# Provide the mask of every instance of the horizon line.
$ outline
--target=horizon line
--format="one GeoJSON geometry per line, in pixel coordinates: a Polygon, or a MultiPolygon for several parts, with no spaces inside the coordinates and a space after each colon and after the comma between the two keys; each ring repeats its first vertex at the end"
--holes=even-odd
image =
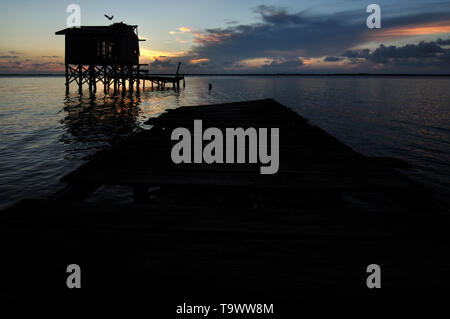
{"type": "MultiPolygon", "coordinates": [[[[367,73],[360,72],[356,73],[186,73],[182,76],[450,76],[450,74],[446,73],[439,74],[437,73],[371,73],[367,73]]],[[[11,76],[65,76],[65,73],[0,73],[0,76],[4,77],[11,76]]],[[[164,76],[175,75],[170,73],[153,73],[150,75],[157,75],[164,76]]]]}

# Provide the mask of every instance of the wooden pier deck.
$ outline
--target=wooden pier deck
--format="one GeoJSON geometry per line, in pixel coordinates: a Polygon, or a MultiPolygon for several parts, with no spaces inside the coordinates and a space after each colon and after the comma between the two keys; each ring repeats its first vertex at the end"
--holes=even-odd
{"type": "Polygon", "coordinates": [[[180,82],[183,82],[183,87],[185,87],[185,79],[183,75],[155,75],[143,73],[144,74],[139,74],[138,79],[143,82],[143,88],[145,88],[145,81],[149,81],[152,88],[156,87],[159,88],[165,88],[167,84],[171,84],[173,89],[180,89],[180,82]]]}
{"type": "MultiPolygon", "coordinates": [[[[179,90],[181,80],[183,83],[183,87],[185,87],[185,80],[184,75],[179,74],[179,71],[181,64],[179,61],[175,75],[165,75],[149,74],[149,70],[145,70],[138,68],[137,78],[138,82],[141,81],[143,82],[143,88],[145,88],[145,82],[149,80],[152,90],[156,84],[156,87],[160,89],[164,89],[167,84],[172,84],[172,88],[179,90]]],[[[145,66],[144,64],[139,66],[145,66]]]]}
{"type": "Polygon", "coordinates": [[[204,106],[180,107],[148,121],[152,128],[139,133],[110,150],[97,153],[85,164],[61,179],[69,186],[48,200],[24,200],[3,213],[0,225],[1,241],[12,243],[6,250],[10,295],[24,295],[68,297],[80,296],[97,297],[139,298],[178,303],[197,297],[198,302],[231,300],[268,302],[313,297],[444,297],[449,282],[447,274],[450,264],[448,228],[450,224],[447,209],[435,203],[429,195],[431,190],[413,181],[393,168],[405,164],[399,161],[363,156],[296,113],[273,100],[263,100],[204,106]],[[203,127],[280,128],[280,169],[275,175],[259,175],[260,164],[174,164],[170,158],[172,129],[178,127],[192,128],[194,119],[203,119],[203,127]],[[85,201],[98,189],[106,185],[124,185],[133,189],[134,202],[129,204],[91,203],[85,201]],[[65,288],[65,266],[78,262],[86,274],[83,287],[78,293],[65,288]],[[374,262],[382,268],[382,290],[376,292],[366,287],[366,267],[374,262]]]}

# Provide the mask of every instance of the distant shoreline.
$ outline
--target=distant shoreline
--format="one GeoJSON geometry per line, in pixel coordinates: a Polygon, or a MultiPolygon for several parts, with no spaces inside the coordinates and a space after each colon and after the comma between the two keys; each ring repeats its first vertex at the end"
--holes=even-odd
{"type": "MultiPolygon", "coordinates": [[[[325,73],[321,74],[315,73],[291,73],[269,74],[263,74],[259,73],[255,74],[248,74],[232,73],[223,74],[217,73],[219,74],[182,74],[185,76],[201,76],[205,77],[216,76],[244,76],[242,77],[251,76],[272,77],[287,76],[285,77],[294,76],[363,76],[384,77],[382,76],[397,77],[413,76],[422,77],[449,77],[450,74],[388,74],[382,73],[378,74],[370,73],[325,73]]],[[[66,74],[0,74],[0,77],[64,77],[66,74]]],[[[168,76],[173,74],[152,73],[152,75],[168,76]]]]}

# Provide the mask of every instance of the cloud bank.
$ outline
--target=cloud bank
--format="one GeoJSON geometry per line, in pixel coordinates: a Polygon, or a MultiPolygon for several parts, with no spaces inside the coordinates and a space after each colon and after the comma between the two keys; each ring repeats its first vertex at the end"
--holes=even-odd
{"type": "MultiPolygon", "coordinates": [[[[260,21],[252,24],[229,24],[225,27],[199,31],[191,30],[194,37],[192,49],[184,56],[176,59],[183,62],[184,73],[268,73],[353,72],[395,72],[450,73],[448,62],[448,50],[446,46],[450,40],[446,38],[437,41],[423,42],[403,46],[381,45],[375,49],[361,49],[357,51],[351,49],[379,41],[393,41],[418,35],[442,33],[444,37],[450,33],[450,6],[444,6],[440,11],[432,12],[410,12],[406,15],[384,17],[382,29],[367,29],[365,22],[367,15],[362,9],[329,14],[315,15],[305,11],[290,13],[285,9],[272,6],[259,6],[253,10],[260,16],[260,21]],[[201,60],[208,62],[192,64],[188,61],[201,60]]],[[[160,72],[173,72],[173,68],[176,63],[169,58],[155,60],[150,66],[160,72]]]]}

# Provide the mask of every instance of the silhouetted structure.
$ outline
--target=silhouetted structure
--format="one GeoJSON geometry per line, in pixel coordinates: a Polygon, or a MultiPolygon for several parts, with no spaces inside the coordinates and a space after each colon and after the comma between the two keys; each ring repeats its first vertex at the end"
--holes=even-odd
{"type": "Polygon", "coordinates": [[[125,86],[125,81],[129,80],[130,89],[132,89],[135,80],[139,83],[139,41],[143,41],[138,38],[137,30],[137,26],[120,23],[116,23],[109,26],[88,26],[69,28],[56,32],[55,35],[65,35],[65,60],[66,88],[69,89],[69,84],[75,80],[78,85],[81,93],[83,83],[88,83],[90,91],[96,90],[96,83],[103,82],[105,94],[111,84],[114,84],[114,90],[125,86]]]}
{"type": "Polygon", "coordinates": [[[156,83],[158,87],[165,87],[165,83],[171,82],[179,88],[179,81],[184,78],[178,75],[178,69],[176,76],[168,77],[152,76],[146,73],[141,74],[139,59],[139,41],[146,41],[138,38],[137,25],[129,25],[122,23],[115,23],[108,26],[87,26],[68,28],[54,33],[57,35],[65,35],[65,61],[66,89],[69,90],[69,84],[75,81],[78,85],[81,94],[83,84],[88,83],[90,92],[96,91],[96,84],[99,82],[103,83],[105,94],[113,83],[114,91],[115,92],[122,87],[123,93],[126,88],[126,81],[129,81],[129,90],[133,90],[134,83],[139,90],[140,80],[149,80],[153,83],[156,83]]]}

